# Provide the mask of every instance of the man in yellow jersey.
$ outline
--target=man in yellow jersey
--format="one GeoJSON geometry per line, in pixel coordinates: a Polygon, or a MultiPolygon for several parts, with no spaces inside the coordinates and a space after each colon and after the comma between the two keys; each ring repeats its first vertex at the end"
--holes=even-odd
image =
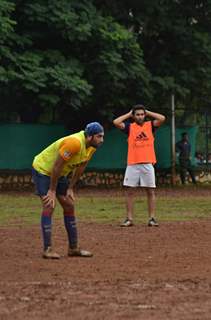
{"type": "Polygon", "coordinates": [[[84,131],[78,132],[62,138],[54,142],[34,158],[33,163],[32,175],[36,190],[36,194],[40,197],[42,204],[41,224],[43,239],[43,245],[44,249],[43,254],[43,258],[50,259],[59,259],[60,257],[57,253],[52,250],[51,231],[52,216],[55,206],[56,197],[63,209],[65,227],[67,232],[69,245],[68,248],[68,256],[92,257],[92,253],[79,248],[78,243],[76,222],[74,208],[74,198],[73,187],[83,173],[88,162],[98,147],[103,143],[104,135],[104,128],[97,122],[92,122],[87,125],[84,131]],[[72,174],[70,181],[67,175],[72,174]]]}
{"type": "Polygon", "coordinates": [[[148,226],[159,226],[155,218],[155,174],[153,165],[156,163],[156,159],[154,147],[154,131],[165,121],[165,117],[161,114],[149,111],[142,105],[135,105],[131,111],[115,119],[113,122],[116,127],[128,134],[128,153],[127,166],[123,184],[126,188],[126,203],[127,213],[126,220],[120,225],[123,227],[128,227],[133,225],[133,214],[134,200],[133,189],[136,187],[142,187],[146,189],[148,204],[148,211],[149,217],[148,226]],[[145,121],[146,116],[152,118],[152,121],[145,121]],[[131,123],[131,119],[134,121],[131,123]]]}

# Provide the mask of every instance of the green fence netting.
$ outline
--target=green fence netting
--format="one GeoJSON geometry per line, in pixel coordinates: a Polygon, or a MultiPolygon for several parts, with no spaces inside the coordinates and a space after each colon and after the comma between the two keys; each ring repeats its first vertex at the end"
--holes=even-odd
{"type": "Polygon", "coordinates": [[[0,140],[1,148],[0,165],[0,169],[22,170],[31,168],[32,160],[36,154],[38,154],[42,149],[46,147],[55,140],[67,134],[67,132],[63,126],[59,125],[44,125],[12,124],[4,125],[0,125],[0,140]]]}
{"type": "MultiPolygon", "coordinates": [[[[163,169],[172,167],[171,166],[171,130],[169,126],[163,126],[157,130],[155,144],[156,153],[157,157],[157,167],[163,169]]],[[[189,137],[189,140],[191,144],[191,161],[192,165],[195,165],[195,156],[196,140],[198,128],[195,126],[193,127],[189,127],[177,128],[176,131],[176,142],[180,140],[181,140],[181,135],[183,132],[187,132],[189,137]]],[[[177,155],[177,159],[176,163],[178,163],[178,157],[177,155]]]]}
{"type": "MultiPolygon", "coordinates": [[[[30,169],[33,157],[55,140],[69,134],[67,130],[61,125],[45,125],[11,124],[0,125],[0,140],[1,146],[0,169],[19,170],[30,169]]],[[[102,170],[107,171],[122,170],[125,168],[127,159],[127,136],[120,131],[114,128],[109,131],[105,132],[105,139],[104,143],[94,155],[88,166],[88,170],[102,170]]],[[[157,167],[163,169],[171,167],[171,132],[169,126],[164,126],[157,130],[156,135],[155,145],[158,163],[157,162],[157,167]]],[[[192,159],[194,159],[196,139],[197,127],[185,127],[176,129],[176,141],[178,141],[182,132],[187,132],[192,146],[192,159]]]]}

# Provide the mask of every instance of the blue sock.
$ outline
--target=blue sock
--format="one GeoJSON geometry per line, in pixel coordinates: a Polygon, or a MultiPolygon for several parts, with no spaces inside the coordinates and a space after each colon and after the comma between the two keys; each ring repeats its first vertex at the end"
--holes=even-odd
{"type": "Polygon", "coordinates": [[[72,215],[64,213],[64,222],[66,230],[68,235],[69,247],[72,248],[76,248],[77,246],[78,239],[77,234],[77,232],[76,219],[74,215],[72,215]]]}
{"type": "Polygon", "coordinates": [[[44,249],[45,250],[49,247],[51,246],[51,214],[47,213],[48,212],[43,212],[41,218],[41,225],[43,237],[43,241],[44,249]]]}

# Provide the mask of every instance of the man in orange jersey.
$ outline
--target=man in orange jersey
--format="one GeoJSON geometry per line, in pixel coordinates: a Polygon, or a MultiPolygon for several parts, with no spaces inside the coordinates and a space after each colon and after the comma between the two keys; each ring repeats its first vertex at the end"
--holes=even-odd
{"type": "Polygon", "coordinates": [[[85,129],[81,131],[62,138],[54,142],[35,157],[33,161],[32,177],[36,188],[36,194],[40,197],[42,205],[41,222],[41,226],[43,238],[43,258],[50,259],[59,259],[60,257],[57,253],[52,250],[52,243],[51,239],[52,227],[52,217],[55,206],[56,197],[63,209],[64,223],[67,232],[68,240],[68,256],[92,257],[92,253],[88,251],[79,249],[74,204],[74,199],[73,188],[76,183],[82,174],[88,162],[98,147],[103,143],[104,135],[104,128],[97,122],[92,122],[87,125],[85,129]],[[71,172],[72,174],[70,182],[68,176],[71,172]]]}
{"type": "Polygon", "coordinates": [[[145,109],[144,105],[135,105],[131,111],[115,119],[113,122],[116,127],[128,134],[128,149],[127,166],[123,184],[126,188],[126,205],[127,213],[126,220],[120,225],[123,227],[128,227],[133,225],[134,189],[136,187],[142,187],[146,189],[148,204],[148,211],[149,217],[148,226],[159,226],[155,218],[155,174],[153,165],[156,163],[156,157],[154,147],[154,132],[165,120],[165,116],[145,109]],[[145,121],[146,116],[153,119],[150,121],[145,121]],[[133,122],[130,121],[132,118],[133,122]]]}

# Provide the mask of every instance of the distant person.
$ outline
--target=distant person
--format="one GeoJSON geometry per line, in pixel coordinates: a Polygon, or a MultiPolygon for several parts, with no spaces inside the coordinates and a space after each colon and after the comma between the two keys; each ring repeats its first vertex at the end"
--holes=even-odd
{"type": "Polygon", "coordinates": [[[97,122],[92,122],[87,125],[84,131],[78,132],[62,138],[54,142],[40,153],[34,158],[32,174],[34,183],[36,188],[36,194],[40,197],[42,205],[41,224],[43,239],[43,258],[50,259],[59,259],[60,257],[57,253],[52,250],[52,239],[51,235],[52,231],[52,216],[55,206],[56,197],[63,209],[64,218],[64,222],[68,237],[68,256],[92,257],[92,252],[81,250],[78,245],[77,229],[74,206],[74,199],[73,188],[83,172],[88,162],[98,147],[103,143],[104,135],[104,128],[97,122]],[[72,176],[69,182],[68,175],[72,172],[72,176]]]}
{"type": "Polygon", "coordinates": [[[176,143],[176,152],[179,153],[179,157],[180,173],[181,183],[184,185],[186,181],[186,175],[188,171],[190,175],[192,180],[192,183],[196,184],[196,180],[195,177],[194,172],[191,165],[191,144],[190,144],[188,135],[185,131],[181,136],[181,140],[176,143]]]}
{"type": "Polygon", "coordinates": [[[148,213],[149,217],[148,226],[158,226],[158,223],[155,218],[155,176],[154,165],[156,162],[156,157],[154,147],[154,131],[165,121],[165,117],[161,114],[149,111],[142,105],[135,105],[131,111],[115,119],[113,122],[116,127],[120,129],[128,135],[128,149],[127,166],[123,184],[126,188],[126,220],[120,225],[123,227],[129,227],[133,225],[134,190],[137,187],[145,188],[148,202],[148,213]],[[146,117],[149,117],[153,119],[152,121],[146,121],[146,117]],[[130,120],[133,120],[132,124],[130,120]]]}
{"type": "Polygon", "coordinates": [[[204,158],[202,153],[200,152],[196,152],[195,155],[195,161],[196,165],[202,165],[204,162],[204,158]]]}
{"type": "Polygon", "coordinates": [[[208,153],[207,161],[209,165],[210,163],[211,165],[211,153],[208,153]]]}

